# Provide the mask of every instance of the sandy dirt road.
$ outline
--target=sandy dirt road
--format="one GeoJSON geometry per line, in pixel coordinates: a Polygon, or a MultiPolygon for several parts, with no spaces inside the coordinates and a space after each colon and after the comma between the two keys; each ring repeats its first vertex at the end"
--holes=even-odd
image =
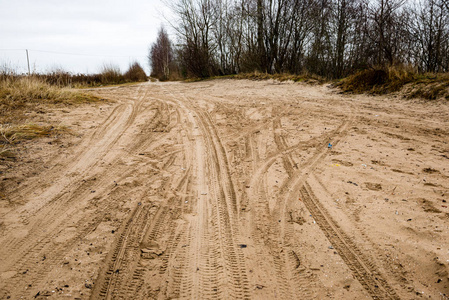
{"type": "Polygon", "coordinates": [[[97,89],[94,94],[114,101],[106,104],[51,112],[48,117],[73,129],[78,135],[29,143],[21,164],[2,175],[0,207],[0,299],[65,299],[435,299],[448,299],[449,291],[449,135],[449,105],[440,102],[428,103],[382,97],[343,96],[328,87],[288,83],[218,80],[193,83],[147,83],[133,86],[97,89]]]}

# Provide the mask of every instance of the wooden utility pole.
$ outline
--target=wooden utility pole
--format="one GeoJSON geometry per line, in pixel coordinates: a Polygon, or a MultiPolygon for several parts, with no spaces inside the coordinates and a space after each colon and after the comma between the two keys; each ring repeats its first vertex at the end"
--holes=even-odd
{"type": "Polygon", "coordinates": [[[28,69],[28,74],[30,77],[30,71],[29,56],[27,48],[26,50],[27,59],[28,69]]]}

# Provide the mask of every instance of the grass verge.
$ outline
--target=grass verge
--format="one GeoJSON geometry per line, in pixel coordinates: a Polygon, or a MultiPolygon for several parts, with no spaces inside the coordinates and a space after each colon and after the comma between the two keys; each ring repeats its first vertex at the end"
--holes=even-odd
{"type": "Polygon", "coordinates": [[[449,73],[434,74],[430,73],[420,74],[412,69],[401,67],[391,67],[389,68],[374,68],[363,70],[340,81],[334,85],[338,87],[345,93],[365,93],[377,95],[400,92],[400,95],[406,98],[420,98],[428,100],[443,99],[449,100],[449,73]]]}
{"type": "Polygon", "coordinates": [[[235,79],[242,80],[244,79],[257,81],[268,80],[276,80],[280,82],[288,81],[299,82],[303,82],[311,84],[323,84],[329,81],[317,75],[313,75],[305,73],[298,75],[284,73],[276,74],[261,73],[256,71],[252,73],[242,73],[230,75],[219,76],[203,78],[189,78],[184,81],[187,82],[193,82],[209,80],[222,79],[235,79]]]}
{"type": "Polygon", "coordinates": [[[62,133],[69,132],[66,127],[56,127],[49,125],[41,125],[30,123],[29,124],[13,125],[9,125],[5,126],[0,124],[0,134],[2,139],[2,143],[11,145],[21,141],[34,139],[40,137],[48,137],[48,136],[62,133]]]}
{"type": "Polygon", "coordinates": [[[37,77],[1,77],[0,84],[0,160],[14,160],[16,156],[15,153],[15,146],[22,141],[43,137],[53,136],[64,133],[69,133],[69,129],[62,127],[56,127],[46,123],[46,121],[41,121],[35,124],[32,117],[48,108],[97,102],[101,101],[99,98],[73,89],[66,88],[62,88],[52,85],[37,77]]]}
{"type": "Polygon", "coordinates": [[[38,110],[39,106],[46,105],[54,105],[58,104],[65,105],[70,105],[100,101],[99,98],[83,93],[79,91],[67,88],[61,88],[49,84],[41,79],[34,77],[22,77],[18,78],[8,77],[0,81],[0,124],[17,124],[17,121],[23,119],[23,115],[24,111],[34,111],[38,110]]]}
{"type": "Polygon", "coordinates": [[[328,81],[326,79],[317,75],[313,75],[306,73],[301,74],[297,75],[284,73],[273,74],[255,72],[253,73],[243,73],[235,75],[232,75],[233,78],[238,79],[261,80],[265,80],[269,79],[276,80],[281,82],[285,81],[302,82],[313,84],[322,84],[328,81]]]}

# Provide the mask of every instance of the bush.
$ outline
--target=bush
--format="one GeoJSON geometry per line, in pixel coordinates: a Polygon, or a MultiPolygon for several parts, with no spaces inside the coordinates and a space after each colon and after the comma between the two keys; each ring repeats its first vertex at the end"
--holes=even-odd
{"type": "Polygon", "coordinates": [[[396,66],[385,69],[379,68],[373,68],[361,71],[340,81],[336,86],[340,87],[344,92],[382,94],[401,91],[401,95],[406,98],[420,98],[428,100],[443,99],[449,99],[449,73],[441,73],[437,74],[433,73],[419,74],[414,70],[409,68],[396,66]]]}
{"type": "Polygon", "coordinates": [[[119,67],[115,65],[111,64],[104,64],[102,68],[101,73],[100,71],[102,85],[103,84],[120,84],[125,82],[125,79],[121,72],[119,67]]]}
{"type": "Polygon", "coordinates": [[[362,93],[366,92],[376,94],[382,94],[399,91],[404,85],[415,80],[417,73],[406,68],[400,67],[391,67],[389,68],[372,68],[360,71],[344,79],[340,83],[336,84],[345,92],[362,93]]]}
{"type": "Polygon", "coordinates": [[[124,75],[124,76],[127,81],[134,82],[142,82],[147,81],[147,76],[145,72],[141,66],[138,62],[135,62],[131,64],[128,70],[124,75]]]}

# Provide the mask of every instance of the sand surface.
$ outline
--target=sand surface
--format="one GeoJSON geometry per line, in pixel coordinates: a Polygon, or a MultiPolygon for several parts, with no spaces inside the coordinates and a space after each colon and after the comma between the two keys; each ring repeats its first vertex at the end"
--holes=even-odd
{"type": "Polygon", "coordinates": [[[55,109],[35,116],[69,128],[74,134],[31,141],[20,145],[20,159],[16,162],[1,161],[0,177],[0,299],[179,299],[449,299],[449,107],[447,103],[396,99],[389,97],[345,96],[328,87],[270,81],[217,80],[192,83],[146,83],[139,85],[97,89],[92,93],[112,101],[103,104],[55,109]]]}

